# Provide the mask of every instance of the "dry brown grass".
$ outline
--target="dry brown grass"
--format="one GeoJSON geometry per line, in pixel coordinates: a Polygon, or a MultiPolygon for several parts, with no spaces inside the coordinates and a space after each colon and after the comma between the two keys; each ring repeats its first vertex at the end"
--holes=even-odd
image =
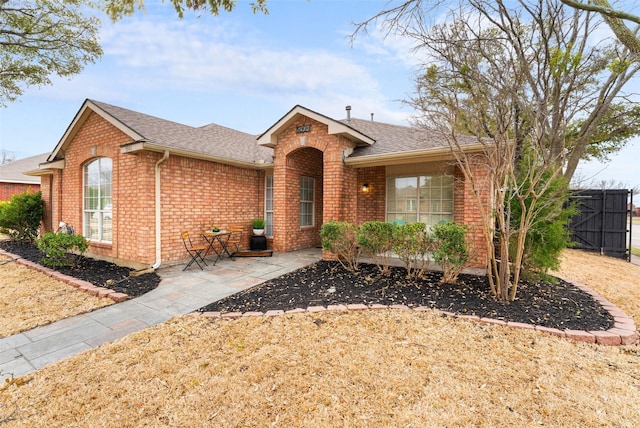
{"type": "Polygon", "coordinates": [[[82,313],[88,312],[114,303],[111,299],[94,297],[58,280],[52,278],[42,273],[17,264],[6,257],[0,255],[0,338],[14,334],[82,313]]]}
{"type": "MultiPolygon", "coordinates": [[[[640,351],[639,347],[613,348],[577,343],[530,331],[514,330],[448,318],[429,312],[383,310],[377,311],[319,313],[233,320],[181,317],[47,367],[25,377],[24,386],[12,385],[0,393],[0,419],[16,410],[7,426],[33,427],[164,426],[196,427],[207,426],[515,426],[636,426],[640,416],[640,351]]],[[[569,252],[564,264],[577,263],[593,272],[600,267],[583,262],[582,253],[569,252]]],[[[614,260],[614,269],[627,270],[638,278],[637,267],[614,260]]],[[[612,274],[603,270],[599,276],[585,279],[602,283],[612,274]]],[[[622,295],[637,299],[636,284],[622,295]]],[[[630,283],[619,283],[620,290],[630,283]]]]}
{"type": "Polygon", "coordinates": [[[637,327],[640,323],[640,266],[629,263],[622,260],[593,253],[569,249],[563,252],[561,269],[555,275],[585,284],[613,303],[634,319],[637,327]]]}

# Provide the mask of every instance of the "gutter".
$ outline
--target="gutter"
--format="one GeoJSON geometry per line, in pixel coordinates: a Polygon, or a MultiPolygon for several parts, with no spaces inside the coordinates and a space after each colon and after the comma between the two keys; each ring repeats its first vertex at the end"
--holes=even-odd
{"type": "Polygon", "coordinates": [[[161,190],[160,169],[160,165],[168,159],[169,155],[169,151],[165,149],[163,157],[155,163],[155,239],[156,260],[152,267],[155,271],[161,264],[161,190]]]}
{"type": "MultiPolygon", "coordinates": [[[[345,157],[344,164],[356,167],[383,166],[396,164],[413,163],[421,160],[426,161],[455,160],[452,154],[452,147],[442,147],[402,152],[395,152],[383,154],[371,155],[352,157],[345,157]]],[[[476,152],[480,152],[485,149],[485,145],[477,144],[462,146],[463,152],[467,153],[476,152]]]]}
{"type": "Polygon", "coordinates": [[[155,152],[165,152],[168,150],[175,156],[183,156],[192,159],[197,159],[244,168],[261,170],[273,168],[273,163],[262,160],[245,161],[200,153],[182,149],[168,148],[164,145],[155,144],[144,141],[139,141],[121,146],[121,153],[126,154],[132,154],[144,150],[155,152]]]}

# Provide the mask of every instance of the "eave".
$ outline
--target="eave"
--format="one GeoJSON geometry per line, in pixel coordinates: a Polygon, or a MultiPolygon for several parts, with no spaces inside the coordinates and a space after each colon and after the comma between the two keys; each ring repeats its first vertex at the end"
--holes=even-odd
{"type": "MultiPolygon", "coordinates": [[[[349,157],[345,159],[344,164],[355,167],[367,167],[406,164],[421,162],[448,161],[455,160],[452,149],[447,147],[436,148],[383,154],[366,156],[349,157]]],[[[486,147],[481,144],[475,144],[473,145],[465,146],[463,150],[466,153],[480,152],[486,147]]]]}
{"type": "Polygon", "coordinates": [[[137,141],[121,146],[121,153],[126,154],[131,154],[138,153],[142,151],[148,151],[162,153],[169,151],[170,155],[175,155],[190,158],[214,162],[244,168],[262,170],[273,169],[273,163],[262,162],[258,161],[251,162],[238,160],[186,150],[173,147],[169,147],[145,141],[137,141]]]}
{"type": "Polygon", "coordinates": [[[52,162],[43,163],[39,165],[39,169],[23,172],[24,175],[33,176],[41,176],[53,174],[53,170],[63,169],[65,165],[65,159],[59,159],[52,162]]]}

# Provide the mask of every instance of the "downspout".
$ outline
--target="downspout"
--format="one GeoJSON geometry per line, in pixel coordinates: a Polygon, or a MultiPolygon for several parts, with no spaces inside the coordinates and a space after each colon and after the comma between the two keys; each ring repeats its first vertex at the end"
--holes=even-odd
{"type": "Polygon", "coordinates": [[[160,169],[160,165],[168,159],[169,155],[169,151],[165,150],[162,158],[156,162],[155,167],[155,238],[156,260],[152,267],[153,269],[157,269],[161,264],[161,190],[160,169]]]}

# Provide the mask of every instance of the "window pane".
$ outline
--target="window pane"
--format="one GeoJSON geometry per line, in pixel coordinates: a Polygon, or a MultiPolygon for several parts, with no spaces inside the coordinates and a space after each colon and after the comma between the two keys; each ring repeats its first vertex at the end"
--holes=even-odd
{"type": "Polygon", "coordinates": [[[99,158],[84,166],[83,182],[84,203],[83,230],[84,235],[87,239],[110,242],[112,238],[112,160],[108,158],[99,158]]]}
{"type": "Polygon", "coordinates": [[[270,237],[273,236],[273,176],[267,175],[265,178],[265,234],[270,237]]]}
{"type": "Polygon", "coordinates": [[[314,191],[315,179],[311,177],[300,177],[300,226],[313,226],[314,201],[314,191]]]}
{"type": "Polygon", "coordinates": [[[102,236],[101,240],[106,241],[111,241],[112,239],[112,217],[110,213],[105,213],[104,215],[103,213],[102,230],[102,236]]]}
{"type": "Polygon", "coordinates": [[[412,177],[387,177],[387,221],[413,222],[420,221],[432,226],[441,221],[451,221],[453,217],[453,177],[449,176],[424,176],[412,177]]]}

